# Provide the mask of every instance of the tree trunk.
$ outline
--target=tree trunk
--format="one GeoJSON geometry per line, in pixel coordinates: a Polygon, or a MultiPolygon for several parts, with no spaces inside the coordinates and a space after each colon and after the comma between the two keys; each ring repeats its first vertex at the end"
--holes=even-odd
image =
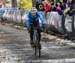
{"type": "Polygon", "coordinates": [[[36,0],[32,0],[32,6],[35,7],[36,5],[36,0]]]}
{"type": "Polygon", "coordinates": [[[17,7],[17,0],[11,0],[12,4],[12,7],[17,7]]]}

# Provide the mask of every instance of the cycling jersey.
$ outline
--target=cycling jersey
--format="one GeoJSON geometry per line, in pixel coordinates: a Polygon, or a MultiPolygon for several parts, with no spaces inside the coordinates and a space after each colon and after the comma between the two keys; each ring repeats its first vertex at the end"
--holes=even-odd
{"type": "Polygon", "coordinates": [[[38,11],[35,16],[32,16],[30,12],[29,13],[26,20],[26,26],[29,27],[31,22],[34,21],[36,24],[37,25],[39,26],[39,21],[36,20],[39,18],[40,18],[42,24],[46,24],[46,21],[43,17],[38,11]]]}

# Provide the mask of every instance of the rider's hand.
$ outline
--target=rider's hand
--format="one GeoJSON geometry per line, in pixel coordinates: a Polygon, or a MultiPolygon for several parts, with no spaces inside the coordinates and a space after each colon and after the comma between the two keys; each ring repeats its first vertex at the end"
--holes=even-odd
{"type": "Polygon", "coordinates": [[[28,32],[30,32],[30,27],[27,27],[28,32]]]}
{"type": "Polygon", "coordinates": [[[42,24],[42,26],[41,30],[45,31],[46,27],[46,24],[42,24]]]}
{"type": "Polygon", "coordinates": [[[46,28],[46,24],[42,24],[42,28],[45,29],[46,28]]]}

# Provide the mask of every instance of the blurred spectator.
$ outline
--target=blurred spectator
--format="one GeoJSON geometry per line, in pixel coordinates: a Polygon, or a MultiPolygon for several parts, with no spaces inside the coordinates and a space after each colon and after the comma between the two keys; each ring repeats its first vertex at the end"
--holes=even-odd
{"type": "Polygon", "coordinates": [[[51,2],[51,7],[52,5],[51,10],[52,11],[56,11],[56,5],[55,7],[54,2],[51,2]]]}
{"type": "Polygon", "coordinates": [[[39,3],[40,1],[41,0],[37,0],[35,1],[39,3]]]}
{"type": "Polygon", "coordinates": [[[74,0],[68,0],[68,5],[70,8],[70,10],[72,10],[74,6],[75,3],[74,0]]]}
{"type": "Polygon", "coordinates": [[[48,11],[51,11],[51,4],[50,4],[46,1],[42,1],[42,2],[44,6],[44,10],[47,14],[48,11]]]}
{"type": "Polygon", "coordinates": [[[58,15],[62,15],[63,13],[61,8],[60,3],[57,3],[56,11],[60,14],[58,15]]]}
{"type": "Polygon", "coordinates": [[[72,10],[73,10],[75,6],[75,1],[74,3],[75,0],[68,0],[68,3],[66,4],[68,4],[65,10],[64,9],[64,13],[66,13],[70,15],[70,17],[73,13],[72,10]]]}
{"type": "Polygon", "coordinates": [[[63,0],[64,3],[67,3],[67,0],[63,0]]]}
{"type": "Polygon", "coordinates": [[[75,0],[56,0],[56,5],[55,5],[55,2],[54,2],[55,0],[50,0],[50,4],[46,0],[42,0],[40,1],[40,0],[37,0],[37,2],[36,2],[36,8],[41,11],[45,11],[46,13],[50,11],[57,11],[59,14],[62,15],[62,11],[64,11],[66,8],[68,8],[68,7],[71,8],[69,10],[66,10],[67,13],[72,14],[72,12],[70,12],[75,7],[75,0]],[[42,2],[41,2],[42,1],[42,2]]]}
{"type": "Polygon", "coordinates": [[[44,11],[44,6],[42,2],[36,2],[36,6],[37,10],[42,11],[44,11]]]}
{"type": "Polygon", "coordinates": [[[69,15],[72,15],[73,14],[72,10],[74,9],[75,5],[75,4],[74,0],[68,0],[68,7],[70,7],[70,10],[68,11],[69,15]]]}

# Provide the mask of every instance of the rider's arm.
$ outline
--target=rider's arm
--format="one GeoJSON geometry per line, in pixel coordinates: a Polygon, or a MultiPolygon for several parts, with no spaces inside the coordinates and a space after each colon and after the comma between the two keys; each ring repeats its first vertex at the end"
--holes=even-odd
{"type": "Polygon", "coordinates": [[[26,19],[26,26],[29,27],[30,21],[29,14],[26,19]]]}
{"type": "Polygon", "coordinates": [[[37,13],[42,23],[42,24],[46,24],[46,21],[44,17],[39,13],[37,13]]]}

